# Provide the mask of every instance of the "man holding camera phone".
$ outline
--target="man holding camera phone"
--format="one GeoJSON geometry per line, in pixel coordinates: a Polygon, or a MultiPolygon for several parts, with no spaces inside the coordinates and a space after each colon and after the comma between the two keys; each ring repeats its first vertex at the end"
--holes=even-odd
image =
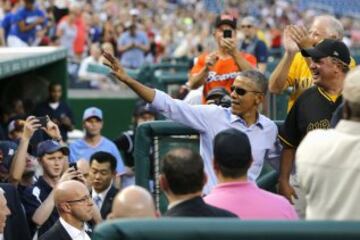
{"type": "Polygon", "coordinates": [[[234,16],[224,14],[224,15],[217,16],[215,23],[215,28],[213,34],[216,40],[217,48],[215,51],[209,53],[205,53],[199,56],[194,66],[191,71],[189,78],[188,85],[191,89],[196,89],[203,85],[204,85],[203,94],[203,103],[205,103],[205,99],[209,91],[217,87],[223,87],[230,93],[230,88],[236,76],[242,71],[252,69],[256,66],[256,58],[252,55],[240,52],[237,49],[236,38],[237,20],[234,16]]]}

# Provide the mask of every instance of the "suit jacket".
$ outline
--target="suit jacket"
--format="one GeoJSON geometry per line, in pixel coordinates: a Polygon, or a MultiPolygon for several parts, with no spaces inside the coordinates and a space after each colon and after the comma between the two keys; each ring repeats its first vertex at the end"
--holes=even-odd
{"type": "Polygon", "coordinates": [[[48,231],[41,235],[39,240],[72,240],[70,236],[60,222],[60,220],[58,220],[48,231]]]}
{"type": "Polygon", "coordinates": [[[5,192],[5,197],[7,201],[7,205],[12,214],[7,217],[6,224],[4,232],[4,239],[9,240],[31,240],[30,232],[28,226],[25,215],[20,199],[17,189],[11,184],[1,183],[0,186],[5,192]]]}
{"type": "Polygon", "coordinates": [[[167,211],[164,216],[173,217],[237,217],[236,215],[226,210],[215,207],[212,206],[205,203],[203,199],[199,196],[200,197],[195,197],[193,198],[180,203],[167,211]]]}
{"type": "Polygon", "coordinates": [[[111,186],[111,187],[106,195],[101,208],[100,212],[103,219],[106,219],[107,215],[111,212],[112,208],[112,206],[113,200],[118,191],[114,186],[111,186]]]}

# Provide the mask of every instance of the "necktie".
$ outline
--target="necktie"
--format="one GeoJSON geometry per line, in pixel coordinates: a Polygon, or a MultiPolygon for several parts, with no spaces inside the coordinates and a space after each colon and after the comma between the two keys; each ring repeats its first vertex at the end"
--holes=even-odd
{"type": "Polygon", "coordinates": [[[95,199],[93,199],[96,205],[100,210],[101,207],[101,203],[102,201],[100,196],[98,195],[93,198],[95,199]]]}

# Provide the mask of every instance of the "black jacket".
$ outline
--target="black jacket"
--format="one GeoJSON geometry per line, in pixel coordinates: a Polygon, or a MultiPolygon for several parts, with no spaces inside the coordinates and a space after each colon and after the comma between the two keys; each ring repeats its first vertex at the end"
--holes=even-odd
{"type": "Polygon", "coordinates": [[[60,222],[60,220],[58,220],[48,231],[41,235],[42,236],[38,239],[41,240],[72,240],[72,239],[60,222]]]}
{"type": "Polygon", "coordinates": [[[166,212],[164,216],[171,217],[237,217],[238,216],[226,210],[222,209],[206,204],[204,201],[201,197],[194,197],[194,198],[184,201],[170,209],[166,212]]]}
{"type": "Polygon", "coordinates": [[[7,217],[6,224],[4,232],[4,238],[7,240],[30,240],[31,238],[30,233],[26,219],[23,207],[22,208],[20,197],[16,188],[12,184],[1,183],[0,186],[5,192],[4,194],[7,201],[7,205],[11,212],[11,214],[7,217]]]}

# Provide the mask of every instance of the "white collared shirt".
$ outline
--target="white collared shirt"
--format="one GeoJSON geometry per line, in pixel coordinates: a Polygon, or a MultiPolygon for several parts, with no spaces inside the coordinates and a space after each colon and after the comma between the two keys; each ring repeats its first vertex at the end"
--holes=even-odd
{"type": "Polygon", "coordinates": [[[101,193],[97,193],[93,187],[92,190],[92,199],[94,199],[98,196],[99,196],[101,200],[101,205],[100,203],[99,209],[101,209],[106,196],[111,187],[113,183],[114,182],[111,182],[108,188],[102,192],[101,193]]]}
{"type": "Polygon", "coordinates": [[[72,240],[91,240],[90,238],[85,231],[85,227],[81,230],[80,230],[69,224],[62,218],[60,216],[60,222],[66,231],[70,236],[72,240]]]}

